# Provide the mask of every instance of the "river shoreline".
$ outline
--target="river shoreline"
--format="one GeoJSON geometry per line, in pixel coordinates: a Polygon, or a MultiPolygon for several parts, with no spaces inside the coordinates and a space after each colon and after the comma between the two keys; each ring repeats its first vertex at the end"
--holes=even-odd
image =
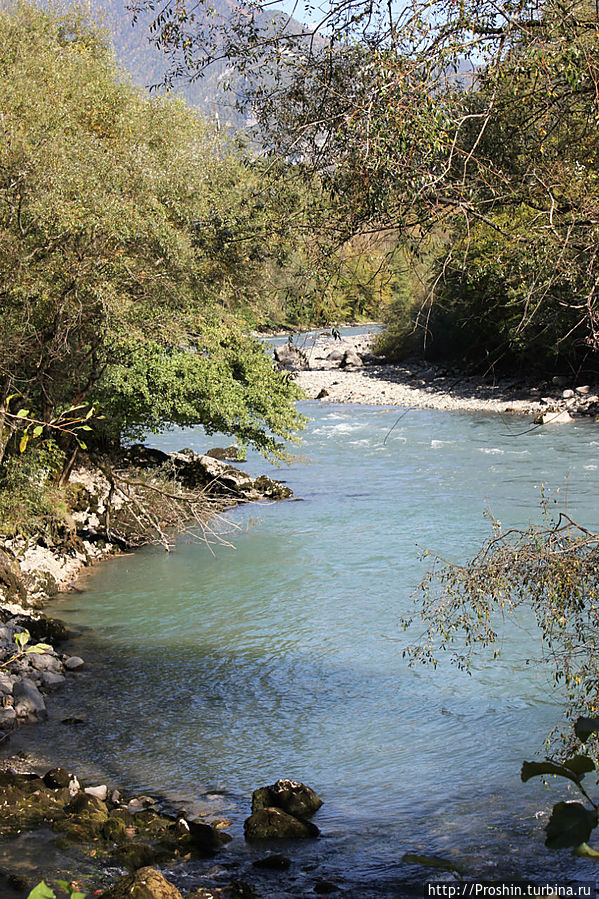
{"type": "MultiPolygon", "coordinates": [[[[110,887],[118,874],[195,853],[212,855],[228,838],[221,831],[229,822],[196,823],[193,819],[179,823],[184,814],[147,795],[124,800],[122,784],[93,780],[86,790],[68,758],[53,759],[51,772],[43,749],[19,753],[9,742],[15,733],[36,729],[52,715],[69,727],[85,722],[73,717],[61,718],[60,704],[52,694],[68,684],[77,691],[76,680],[88,669],[84,659],[61,649],[72,636],[60,620],[50,617],[53,597],[81,591],[83,582],[97,562],[130,554],[130,550],[152,542],[168,547],[182,529],[164,508],[165,498],[176,492],[176,512],[196,508],[197,539],[202,539],[202,527],[212,535],[211,517],[242,503],[283,499],[291,495],[290,489],[266,476],[253,478],[228,463],[234,448],[212,450],[208,456],[186,451],[168,454],[132,446],[118,467],[110,468],[114,460],[88,460],[73,471],[70,484],[72,530],[64,544],[55,545],[42,535],[0,541],[0,803],[3,807],[2,840],[18,839],[26,833],[28,845],[34,847],[32,862],[26,849],[28,875],[20,867],[21,850],[5,853],[0,869],[0,894],[24,898],[40,879],[84,874],[90,887],[110,887]],[[163,491],[160,513],[164,520],[153,519],[153,508],[147,508],[148,521],[154,525],[154,535],[131,532],[126,500],[139,504],[140,494],[118,496],[118,483],[138,484],[142,478],[146,489],[163,491]],[[40,863],[47,850],[49,821],[58,833],[52,842],[52,856],[64,851],[62,869],[40,863]],[[76,861],[81,850],[87,856],[104,860],[102,866],[76,861]],[[138,827],[137,811],[145,829],[138,827]]],[[[234,890],[194,891],[196,899],[235,896],[234,890]]]]}

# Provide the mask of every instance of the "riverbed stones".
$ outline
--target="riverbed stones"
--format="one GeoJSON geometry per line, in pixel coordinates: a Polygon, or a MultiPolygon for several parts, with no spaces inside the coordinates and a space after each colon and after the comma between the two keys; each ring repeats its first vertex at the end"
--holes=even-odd
{"type": "Polygon", "coordinates": [[[144,867],[121,880],[107,891],[101,894],[100,899],[183,899],[182,895],[178,889],[168,881],[162,874],[152,867],[144,867]]]}

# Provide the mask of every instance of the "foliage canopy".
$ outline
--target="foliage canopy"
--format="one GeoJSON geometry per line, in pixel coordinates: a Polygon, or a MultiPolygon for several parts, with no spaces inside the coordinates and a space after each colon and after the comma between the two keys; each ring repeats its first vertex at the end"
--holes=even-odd
{"type": "Polygon", "coordinates": [[[302,423],[293,405],[298,392],[285,376],[276,372],[263,348],[248,337],[228,307],[240,293],[254,291],[265,255],[284,252],[285,212],[276,204],[261,165],[209,132],[199,118],[182,103],[166,98],[150,100],[125,81],[101,35],[74,13],[61,18],[21,2],[0,15],[0,335],[0,450],[23,424],[15,413],[19,404],[45,423],[65,409],[81,403],[103,408],[105,419],[92,421],[96,437],[112,440],[178,424],[204,424],[209,430],[220,429],[275,455],[302,423]]]}
{"type": "Polygon", "coordinates": [[[410,322],[423,333],[421,343],[479,364],[512,364],[530,349],[545,366],[577,365],[599,347],[597,308],[599,235],[597,161],[599,126],[599,14],[591,0],[461,0],[418,0],[409,4],[390,4],[377,0],[328,0],[311,13],[320,19],[309,35],[282,19],[274,33],[259,26],[268,3],[246,0],[235,18],[217,32],[207,31],[201,14],[172,1],[157,7],[149,0],[134,0],[133,9],[155,10],[155,38],[171,57],[172,74],[196,77],[213,59],[225,57],[248,76],[247,99],[256,113],[266,147],[311,172],[318,172],[334,198],[336,222],[349,230],[392,229],[418,256],[431,235],[444,238],[437,265],[432,266],[424,310],[410,322]],[[265,90],[253,76],[258,58],[276,73],[275,86],[265,90]],[[437,318],[428,313],[439,297],[444,312],[437,318]],[[463,333],[468,333],[472,350],[464,353],[463,333]]]}

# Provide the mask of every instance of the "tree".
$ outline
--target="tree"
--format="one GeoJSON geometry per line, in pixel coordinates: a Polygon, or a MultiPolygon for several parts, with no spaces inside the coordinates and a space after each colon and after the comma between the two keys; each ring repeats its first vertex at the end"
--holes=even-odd
{"type": "Polygon", "coordinates": [[[48,425],[70,406],[104,407],[104,419],[92,418],[93,439],[113,440],[177,424],[203,424],[209,429],[220,429],[275,455],[302,423],[293,403],[299,394],[287,377],[276,372],[263,348],[246,335],[235,317],[225,309],[232,297],[256,284],[265,256],[283,253],[287,210],[271,188],[262,166],[209,132],[198,117],[182,103],[165,98],[151,100],[127,84],[101,34],[75,14],[59,17],[21,2],[0,16],[0,340],[0,461],[11,437],[25,424],[24,412],[48,425]]]}
{"type": "MultiPolygon", "coordinates": [[[[469,302],[457,273],[467,275],[469,254],[484,229],[497,232],[510,263],[504,270],[506,289],[520,277],[520,295],[507,297],[512,324],[488,362],[509,361],[512,344],[522,344],[559,309],[560,331],[549,336],[555,345],[546,359],[579,362],[597,349],[598,227],[597,141],[599,21],[596,6],[587,0],[461,0],[420,0],[411,4],[390,4],[365,0],[329,0],[310,35],[281,21],[273,33],[258,25],[266,3],[244,3],[239,14],[213,40],[197,5],[195,17],[179,3],[162,4],[154,24],[157,40],[171,58],[173,73],[195,77],[215,58],[224,56],[248,75],[247,101],[253,105],[266,147],[281,157],[294,159],[307,173],[319,172],[336,203],[336,226],[349,232],[390,229],[418,254],[431,234],[448,238],[444,253],[432,273],[426,307],[416,322],[426,331],[438,293],[469,302]],[[275,82],[264,87],[252,77],[257,57],[276,74],[275,82]],[[507,224],[515,217],[524,225],[514,235],[507,224]]],[[[470,308],[469,327],[485,319],[494,328],[492,316],[470,308]]],[[[134,8],[154,8],[150,0],[138,0],[134,8]]],[[[493,294],[482,290],[482,307],[493,294]]]]}

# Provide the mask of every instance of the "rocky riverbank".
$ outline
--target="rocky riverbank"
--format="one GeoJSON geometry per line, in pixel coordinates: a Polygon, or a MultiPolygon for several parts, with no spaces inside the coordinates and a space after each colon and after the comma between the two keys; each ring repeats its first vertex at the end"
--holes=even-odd
{"type": "Polygon", "coordinates": [[[63,625],[49,618],[40,610],[55,594],[73,589],[84,570],[104,557],[152,542],[170,548],[181,530],[191,531],[201,540],[215,514],[239,503],[286,498],[292,494],[287,487],[264,476],[254,479],[227,461],[235,448],[200,455],[188,450],[168,454],[136,445],[114,458],[92,459],[85,457],[72,471],[64,495],[69,508],[63,514],[61,537],[40,534],[33,537],[6,538],[0,542],[0,744],[7,741],[11,732],[23,724],[32,724],[47,717],[47,695],[58,689],[85,664],[82,659],[60,652],[60,644],[69,636],[63,625]]]}
{"type": "MultiPolygon", "coordinates": [[[[86,785],[76,774],[59,766],[46,771],[5,765],[0,768],[0,807],[4,810],[0,823],[0,837],[5,846],[27,840],[53,849],[46,860],[41,854],[25,875],[21,869],[19,851],[5,853],[0,866],[0,895],[5,899],[24,899],[41,878],[53,883],[56,878],[69,881],[89,895],[100,895],[106,899],[182,899],[182,894],[170,879],[186,882],[185,899],[253,899],[259,894],[248,881],[220,876],[223,885],[204,887],[203,867],[208,873],[221,856],[220,850],[233,839],[226,833],[232,822],[226,819],[200,820],[151,795],[129,796],[105,783],[86,785]],[[153,866],[164,866],[169,873],[169,880],[153,866]],[[187,874],[186,865],[193,862],[196,875],[187,874]]],[[[256,848],[251,870],[270,872],[270,878],[286,877],[293,864],[291,858],[268,850],[282,846],[293,855],[293,844],[318,837],[319,829],[310,819],[323,803],[314,791],[302,783],[279,779],[275,784],[257,789],[252,795],[251,812],[244,826],[245,840],[256,848]]],[[[323,892],[339,891],[334,884],[317,880],[314,887],[328,886],[323,892]]]]}
{"type": "Polygon", "coordinates": [[[412,360],[390,365],[372,351],[376,335],[360,335],[336,339],[327,332],[325,336],[287,344],[274,350],[275,359],[281,367],[293,372],[294,379],[310,399],[319,399],[327,402],[356,403],[444,410],[525,414],[544,423],[567,421],[579,415],[599,417],[599,384],[593,385],[558,375],[551,380],[517,379],[469,376],[451,367],[412,360]]]}

